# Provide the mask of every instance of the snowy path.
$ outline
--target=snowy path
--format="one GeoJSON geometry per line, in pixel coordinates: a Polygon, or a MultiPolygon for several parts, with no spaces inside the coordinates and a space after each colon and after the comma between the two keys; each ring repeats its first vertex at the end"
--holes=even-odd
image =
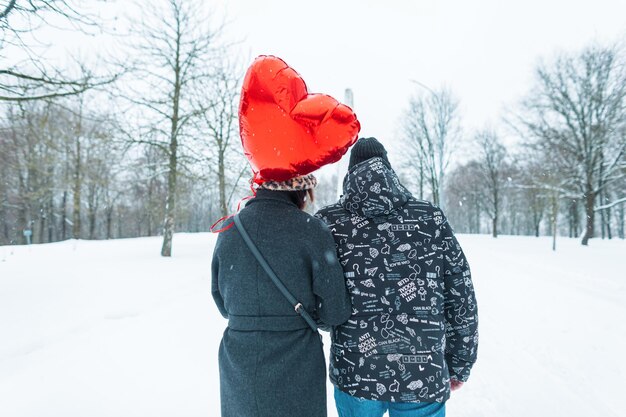
{"type": "MultiPolygon", "coordinates": [[[[210,257],[213,235],[176,235],[174,259],[158,258],[160,242],[156,237],[102,242],[77,241],[30,247],[0,247],[0,416],[21,417],[96,417],[219,416],[219,402],[216,352],[225,323],[214,307],[209,293],[210,257]]],[[[626,416],[626,405],[621,398],[626,367],[621,355],[626,350],[626,275],[623,270],[626,241],[592,241],[592,247],[581,248],[576,240],[560,239],[558,253],[551,253],[548,238],[499,237],[496,241],[486,236],[460,236],[473,269],[481,320],[481,342],[478,361],[469,384],[454,394],[448,408],[450,416],[484,417],[626,416]]],[[[337,416],[329,401],[329,417],[337,416]]]]}

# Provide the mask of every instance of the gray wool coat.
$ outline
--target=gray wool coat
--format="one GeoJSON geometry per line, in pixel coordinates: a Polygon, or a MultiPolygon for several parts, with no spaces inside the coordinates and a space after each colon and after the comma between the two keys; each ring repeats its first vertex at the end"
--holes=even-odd
{"type": "MultiPolygon", "coordinates": [[[[320,334],[311,330],[279,291],[258,263],[242,239],[235,226],[219,234],[214,251],[212,265],[212,295],[222,315],[229,320],[219,350],[220,388],[222,417],[326,417],[326,367],[320,334]]],[[[326,224],[298,209],[286,192],[259,190],[256,197],[248,202],[239,215],[246,230],[277,275],[294,296],[317,321],[330,326],[341,324],[351,315],[351,306],[343,275],[343,270],[336,257],[335,243],[326,224]]]]}

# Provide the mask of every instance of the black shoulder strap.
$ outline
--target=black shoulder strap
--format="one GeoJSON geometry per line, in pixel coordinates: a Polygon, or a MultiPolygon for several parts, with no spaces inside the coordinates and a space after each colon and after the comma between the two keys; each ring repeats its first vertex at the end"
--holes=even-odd
{"type": "Polygon", "coordinates": [[[296,312],[301,315],[313,331],[317,331],[317,326],[315,322],[300,302],[298,302],[285,286],[272,269],[260,252],[248,234],[237,214],[234,217],[234,222],[244,241],[259,263],[276,286],[293,307],[296,312]]]}

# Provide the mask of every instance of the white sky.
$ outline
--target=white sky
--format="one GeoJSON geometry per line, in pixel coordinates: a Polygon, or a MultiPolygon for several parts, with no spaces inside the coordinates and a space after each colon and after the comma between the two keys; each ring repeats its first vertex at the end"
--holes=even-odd
{"type": "Polygon", "coordinates": [[[460,1],[438,0],[389,0],[385,1],[355,0],[280,1],[275,0],[220,0],[232,22],[229,33],[246,35],[243,46],[251,58],[260,54],[276,54],[302,74],[311,91],[331,94],[342,101],[345,87],[353,88],[355,110],[361,122],[363,136],[375,136],[387,142],[398,135],[399,118],[411,94],[420,88],[408,80],[414,79],[434,89],[442,85],[450,87],[460,99],[467,132],[488,123],[498,125],[504,105],[513,106],[530,87],[534,68],[539,58],[560,50],[578,49],[593,40],[613,42],[626,35],[626,1],[610,0],[580,1],[551,0],[504,1],[500,0],[460,1]]]}
{"type": "MultiPolygon", "coordinates": [[[[539,58],[548,57],[556,51],[578,49],[592,41],[613,42],[626,38],[626,0],[536,0],[514,1],[490,0],[455,1],[447,0],[322,0],[310,1],[276,0],[213,0],[204,2],[209,7],[216,7],[218,16],[225,13],[229,21],[227,37],[244,40],[240,45],[243,56],[250,61],[259,54],[273,54],[282,58],[303,76],[311,92],[327,93],[343,101],[345,87],[354,91],[354,107],[362,126],[361,136],[375,136],[387,144],[399,141],[399,120],[411,94],[421,89],[409,80],[416,80],[434,89],[443,85],[451,88],[461,101],[464,131],[468,134],[486,124],[499,126],[505,106],[514,107],[521,96],[530,89],[533,71],[539,58]]],[[[103,3],[106,9],[128,12],[127,1],[103,3]]],[[[62,44],[76,54],[71,35],[65,32],[62,44]]],[[[138,2],[143,8],[160,0],[138,2]]],[[[85,49],[94,50],[92,43],[85,49]]]]}

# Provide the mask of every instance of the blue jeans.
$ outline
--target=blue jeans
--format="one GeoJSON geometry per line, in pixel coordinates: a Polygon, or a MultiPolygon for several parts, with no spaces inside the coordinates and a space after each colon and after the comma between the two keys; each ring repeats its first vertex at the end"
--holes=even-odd
{"type": "Polygon", "coordinates": [[[389,417],[445,417],[445,404],[441,403],[413,403],[391,402],[376,401],[356,398],[342,391],[335,387],[334,395],[339,417],[382,417],[387,410],[389,410],[389,417]]]}

